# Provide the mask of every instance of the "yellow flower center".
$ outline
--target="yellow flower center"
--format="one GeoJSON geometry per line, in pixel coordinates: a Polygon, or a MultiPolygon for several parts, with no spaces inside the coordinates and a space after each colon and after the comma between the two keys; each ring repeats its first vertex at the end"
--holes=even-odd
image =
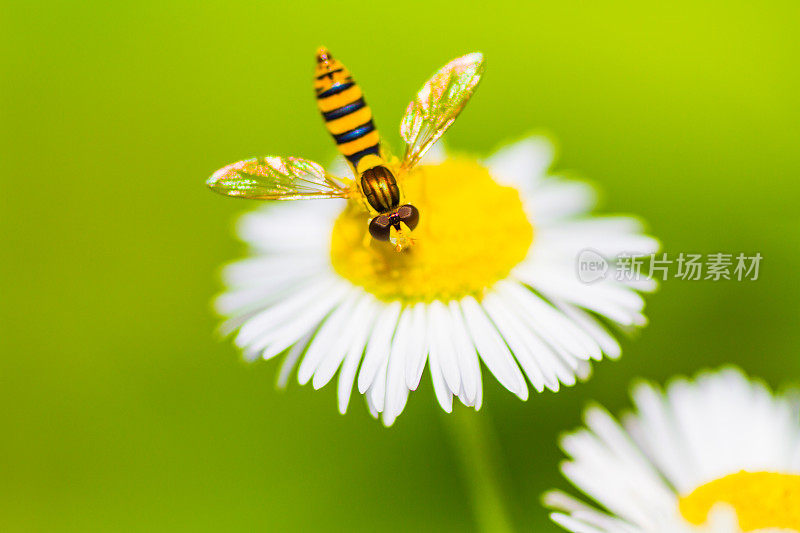
{"type": "Polygon", "coordinates": [[[401,184],[405,197],[403,202],[415,205],[421,214],[419,224],[411,234],[415,244],[403,252],[396,252],[391,243],[372,241],[368,232],[369,217],[360,203],[351,202],[337,219],[332,233],[331,256],[333,266],[337,273],[385,301],[401,300],[405,303],[457,299],[470,295],[480,298],[486,289],[509,274],[512,268],[525,258],[533,238],[533,229],[523,209],[517,189],[500,185],[493,180],[487,169],[474,160],[463,158],[448,160],[440,164],[419,167],[406,176],[401,184]]]}
{"type": "Polygon", "coordinates": [[[735,508],[740,528],[744,531],[753,531],[758,529],[775,528],[794,530],[800,532],[800,475],[763,472],[748,472],[742,471],[702,485],[690,494],[681,498],[679,505],[680,511],[686,520],[695,525],[702,525],[706,521],[708,513],[716,503],[725,503],[735,508]]]}

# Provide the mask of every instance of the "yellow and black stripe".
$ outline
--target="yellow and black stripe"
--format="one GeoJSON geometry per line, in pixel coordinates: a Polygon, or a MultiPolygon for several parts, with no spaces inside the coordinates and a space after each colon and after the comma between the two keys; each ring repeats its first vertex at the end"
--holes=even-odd
{"type": "Polygon", "coordinates": [[[381,165],[365,170],[361,175],[360,182],[362,190],[369,205],[378,213],[386,213],[398,207],[400,200],[400,192],[396,181],[393,175],[389,169],[381,165]]]}
{"type": "Polygon", "coordinates": [[[350,73],[342,63],[331,57],[327,49],[321,48],[317,54],[317,65],[315,73],[315,91],[319,108],[328,129],[339,149],[358,173],[384,162],[380,153],[380,138],[373,122],[371,110],[364,100],[360,87],[354,82],[350,73]]]}

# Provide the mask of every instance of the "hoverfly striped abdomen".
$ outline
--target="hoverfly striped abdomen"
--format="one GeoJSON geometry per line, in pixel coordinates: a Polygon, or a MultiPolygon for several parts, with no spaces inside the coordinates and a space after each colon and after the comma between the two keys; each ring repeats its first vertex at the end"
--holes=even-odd
{"type": "Polygon", "coordinates": [[[406,145],[403,161],[387,161],[383,156],[379,136],[361,90],[343,64],[333,58],[325,48],[320,48],[316,55],[315,91],[319,109],[329,132],[352,167],[355,180],[338,178],[313,161],[297,157],[269,156],[238,161],[215,172],[207,181],[208,186],[219,193],[234,197],[267,200],[296,200],[318,198],[345,198],[352,204],[361,203],[371,216],[367,230],[374,240],[391,242],[398,252],[408,249],[415,241],[408,234],[418,226],[421,213],[411,204],[403,204],[406,198],[401,189],[404,179],[456,118],[476,89],[483,70],[483,56],[479,53],[469,54],[452,60],[430,78],[407,108],[401,124],[400,132],[406,145]]]}
{"type": "Polygon", "coordinates": [[[315,90],[319,109],[325,121],[326,127],[336,143],[339,150],[347,159],[353,167],[357,169],[360,161],[366,156],[374,156],[374,161],[379,164],[382,160],[380,153],[380,138],[373,122],[371,110],[364,100],[361,89],[354,81],[348,69],[339,61],[331,57],[329,52],[325,48],[318,50],[315,76],[315,90]]]}

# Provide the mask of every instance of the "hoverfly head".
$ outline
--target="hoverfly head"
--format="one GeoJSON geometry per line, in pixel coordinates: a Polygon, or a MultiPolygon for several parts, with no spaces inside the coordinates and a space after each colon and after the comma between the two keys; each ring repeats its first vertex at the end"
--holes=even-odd
{"type": "Polygon", "coordinates": [[[406,204],[399,207],[393,214],[397,218],[398,224],[402,222],[412,231],[416,228],[419,222],[420,215],[417,208],[410,204],[406,204]]]}
{"type": "Polygon", "coordinates": [[[397,246],[398,251],[408,247],[412,243],[408,233],[416,228],[418,224],[420,216],[419,211],[412,205],[406,204],[399,207],[391,213],[378,215],[371,220],[369,224],[369,232],[373,239],[380,241],[390,241],[397,246]]]}

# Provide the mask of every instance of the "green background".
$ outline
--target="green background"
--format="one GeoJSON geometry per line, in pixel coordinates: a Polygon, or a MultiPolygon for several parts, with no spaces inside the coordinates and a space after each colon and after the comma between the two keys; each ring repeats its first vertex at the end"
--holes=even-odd
{"type": "Polygon", "coordinates": [[[668,282],[648,302],[649,328],[625,343],[622,360],[597,364],[593,380],[557,394],[545,393],[521,402],[487,377],[481,421],[495,430],[499,472],[514,525],[525,531],[554,531],[538,498],[550,486],[567,487],[558,474],[557,434],[578,425],[583,405],[595,398],[616,412],[626,407],[628,383],[639,375],[662,382],[670,376],[732,361],[775,386],[800,378],[798,199],[800,116],[800,9],[796,2],[679,2],[664,6],[624,3],[438,2],[293,2],[3,2],[0,18],[2,289],[0,296],[0,528],[4,531],[347,530],[474,529],[469,492],[427,377],[391,430],[370,418],[361,399],[354,397],[346,417],[337,413],[334,387],[274,389],[276,362],[245,365],[232,347],[215,339],[209,301],[219,289],[219,266],[245,252],[232,235],[233,218],[251,205],[208,193],[203,182],[213,170],[236,159],[269,153],[295,154],[325,161],[333,152],[312,100],[313,50],[324,43],[349,66],[365,89],[383,132],[393,141],[404,106],[428,74],[456,55],[479,49],[487,55],[488,69],[479,93],[447,138],[452,147],[482,154],[530,130],[549,131],[559,144],[557,167],[588,178],[602,190],[602,211],[639,213],[669,252],[762,252],[761,278],[755,282],[668,282]]]}

